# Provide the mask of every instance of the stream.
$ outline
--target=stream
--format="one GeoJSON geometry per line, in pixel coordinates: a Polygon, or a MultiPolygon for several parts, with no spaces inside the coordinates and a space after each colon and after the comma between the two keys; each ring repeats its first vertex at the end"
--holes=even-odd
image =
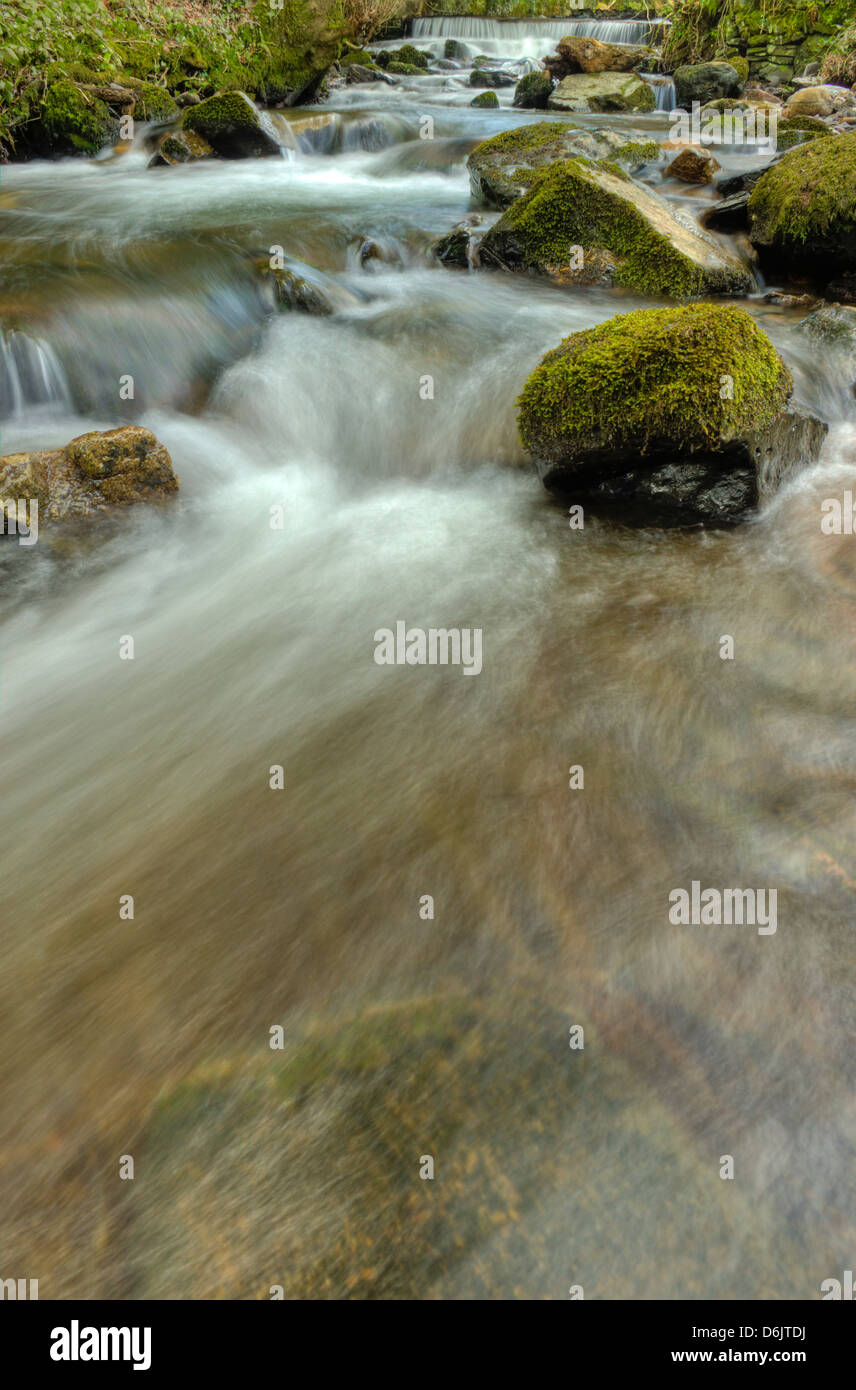
{"type": "MultiPolygon", "coordinates": [[[[853,935],[856,906],[856,540],[820,532],[821,502],[854,487],[855,362],[799,332],[802,311],[765,300],[766,284],[746,302],[794,372],[796,398],[831,426],[820,460],[734,533],[628,530],[588,517],[580,533],[543,491],[517,440],[514,402],[529,372],[566,335],[654,301],[492,272],[445,271],[429,258],[428,245],[474,211],[464,160],[479,139],[545,116],[511,109],[511,87],[494,110],[473,109],[466,65],[398,83],[336,87],[322,107],[272,115],[296,136],[282,158],[151,168],[145,137],[98,159],[7,166],[0,181],[0,442],[4,454],[137,420],[168,447],[182,487],[173,506],[133,509],[94,532],[0,546],[0,715],[3,724],[0,1201],[5,1272],[40,1278],[41,1297],[263,1297],[293,1269],[320,1296],[564,1298],[575,1284],[590,1298],[814,1298],[822,1280],[852,1267],[854,1150],[853,935]],[[270,1063],[269,1028],[326,1036],[387,1011],[397,1039],[369,1083],[351,1059],[304,1099],[275,1112],[240,1108],[270,1063]],[[777,889],[778,930],[671,925],[668,894],[692,883],[777,889]],[[397,624],[482,630],[484,667],[377,665],[374,633],[397,624]],[[328,317],[275,312],[252,263],[275,246],[330,298],[328,317]],[[173,1128],[152,1127],[153,1107],[212,1076],[228,1080],[173,1128]],[[348,1240],[365,1230],[381,1250],[364,1285],[349,1284],[348,1240]],[[462,1030],[432,1021],[451,1002],[464,1011],[462,1030]],[[115,1177],[122,1154],[138,1158],[134,1183],[115,1177]],[[417,1178],[423,1154],[435,1156],[434,1183],[417,1178]],[[568,1048],[571,1025],[585,1026],[585,1050],[568,1048]],[[734,637],[735,660],[720,660],[721,635],[734,637]],[[134,401],[118,399],[123,375],[134,376],[134,401]],[[135,660],[119,660],[120,637],[131,634],[135,660]],[[584,789],[569,788],[569,766],[584,767],[584,789]],[[720,1179],[721,1156],[734,1156],[735,1180],[720,1179]]],[[[411,40],[437,57],[451,35],[520,75],[583,22],[418,21],[411,40]]],[[[667,111],[573,120],[668,139],[667,111]]],[[[662,164],[642,176],[695,216],[715,194],[662,177],[662,164]]],[[[748,166],[745,150],[716,149],[726,173],[748,166]]]]}

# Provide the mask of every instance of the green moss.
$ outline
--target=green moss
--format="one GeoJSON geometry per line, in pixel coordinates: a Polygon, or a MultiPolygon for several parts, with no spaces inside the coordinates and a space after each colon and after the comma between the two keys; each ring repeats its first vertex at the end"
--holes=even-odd
{"type": "Polygon", "coordinates": [[[480,93],[471,100],[470,106],[476,108],[498,108],[500,104],[496,92],[491,90],[487,90],[480,93]]]}
{"type": "Polygon", "coordinates": [[[747,58],[738,53],[729,53],[725,59],[734,69],[737,73],[743,85],[747,82],[749,75],[749,63],[747,58]]]}
{"type": "Polygon", "coordinates": [[[375,55],[374,61],[379,66],[390,69],[393,64],[405,65],[422,70],[427,68],[429,60],[426,53],[409,44],[406,44],[397,49],[382,50],[375,55]]]}
{"type": "Polygon", "coordinates": [[[799,115],[791,117],[782,117],[778,119],[776,128],[777,142],[777,150],[782,151],[787,150],[808,140],[831,136],[832,132],[820,118],[799,115]]]}
{"type": "Polygon", "coordinates": [[[646,163],[658,161],[660,154],[660,145],[654,140],[646,141],[628,141],[612,155],[613,160],[620,165],[625,165],[631,168],[638,168],[646,163]]]}
{"type": "Polygon", "coordinates": [[[44,128],[58,152],[94,154],[114,139],[118,130],[118,123],[111,115],[106,105],[97,98],[84,93],[72,81],[56,81],[48,88],[43,105],[42,117],[44,128]]]}
{"type": "Polygon", "coordinates": [[[420,76],[424,75],[424,69],[419,66],[407,63],[393,61],[387,64],[386,71],[389,73],[402,76],[420,76]]]}
{"type": "Polygon", "coordinates": [[[614,275],[616,283],[642,292],[673,297],[687,297],[705,292],[709,283],[703,271],[673,246],[667,237],[656,231],[634,205],[602,187],[595,176],[598,168],[624,180],[628,177],[617,165],[604,163],[587,165],[578,160],[559,161],[538,174],[532,190],[510,206],[484,239],[481,254],[499,245],[512,243],[521,268],[542,269],[547,266],[567,266],[572,246],[607,250],[621,261],[614,275]]]}
{"type": "Polygon", "coordinates": [[[793,150],[761,176],[751,193],[749,201],[750,236],[759,244],[798,254],[831,246],[839,240],[853,240],[853,210],[856,205],[856,137],[855,133],[810,141],[809,145],[793,150]]]}
{"type": "Polygon", "coordinates": [[[138,93],[134,113],[135,120],[166,122],[177,118],[179,109],[175,101],[163,87],[153,83],[142,82],[136,79],[128,79],[125,83],[138,93]]]}
{"type": "Polygon", "coordinates": [[[244,94],[232,91],[215,96],[187,109],[184,114],[182,124],[183,129],[197,132],[206,137],[222,132],[238,129],[256,130],[259,126],[258,114],[244,94]]]}
{"type": "Polygon", "coordinates": [[[560,444],[570,457],[583,448],[621,446],[670,439],[692,450],[766,426],[780,413],[792,390],[792,378],[770,341],[748,313],[739,307],[705,304],[633,312],[569,337],[543,359],[525,384],[518,402],[520,435],[527,450],[539,454],[560,444]],[[733,392],[721,394],[722,377],[731,378],[733,392]]]}

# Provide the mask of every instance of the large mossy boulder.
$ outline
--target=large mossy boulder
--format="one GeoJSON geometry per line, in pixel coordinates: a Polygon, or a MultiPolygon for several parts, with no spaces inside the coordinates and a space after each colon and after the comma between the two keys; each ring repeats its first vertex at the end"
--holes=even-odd
{"type": "Polygon", "coordinates": [[[817,457],[827,430],[823,423],[788,408],[793,379],[770,341],[745,309],[702,303],[626,314],[569,337],[545,357],[526,382],[519,400],[520,435],[546,486],[554,493],[618,513],[625,520],[654,524],[735,524],[774,492],[781,482],[817,457]]]}
{"type": "Polygon", "coordinates": [[[218,94],[186,110],[182,122],[182,129],[198,134],[222,157],[228,159],[277,155],[281,153],[281,146],[270,127],[252,101],[245,93],[238,91],[218,94]]]}
{"type": "Polygon", "coordinates": [[[467,162],[472,194],[498,208],[504,208],[530,190],[539,171],[558,160],[574,158],[613,161],[630,172],[635,172],[646,164],[659,158],[659,146],[655,141],[632,140],[612,130],[589,130],[561,121],[542,121],[503,132],[480,143],[470,155],[467,162]]]}
{"type": "Polygon", "coordinates": [[[772,261],[826,279],[831,271],[856,270],[856,131],[846,135],[817,139],[790,151],[759,178],[751,193],[748,206],[750,239],[772,261]]]}
{"type": "Polygon", "coordinates": [[[674,71],[676,106],[689,110],[695,100],[701,105],[717,99],[738,96],[742,84],[740,75],[729,62],[709,62],[681,66],[674,71]]]}
{"type": "Polygon", "coordinates": [[[512,103],[514,107],[525,109],[546,109],[553,89],[553,84],[549,73],[541,71],[524,74],[516,85],[512,103]]]}
{"type": "Polygon", "coordinates": [[[107,146],[114,144],[118,138],[120,129],[119,118],[104,101],[70,80],[57,80],[48,87],[40,111],[37,133],[29,138],[39,152],[57,156],[79,154],[94,155],[107,146]]]}
{"type": "Polygon", "coordinates": [[[573,73],[563,78],[550,97],[547,105],[552,109],[583,113],[616,113],[647,112],[656,109],[656,99],[653,87],[634,74],[605,72],[598,74],[573,73]]]}
{"type": "Polygon", "coordinates": [[[617,165],[569,160],[557,162],[538,174],[530,192],[510,205],[480,243],[481,264],[544,274],[562,283],[591,283],[590,270],[596,266],[598,282],[606,281],[647,294],[672,297],[747,293],[753,282],[746,268],[688,217],[685,221],[666,201],[642,185],[634,183],[617,165]]]}
{"type": "Polygon", "coordinates": [[[63,449],[18,453],[0,458],[0,497],[25,497],[39,500],[39,524],[87,517],[114,507],[163,499],[177,491],[179,486],[168,451],[148,429],[133,424],[105,432],[91,432],[75,438],[63,449]]]}

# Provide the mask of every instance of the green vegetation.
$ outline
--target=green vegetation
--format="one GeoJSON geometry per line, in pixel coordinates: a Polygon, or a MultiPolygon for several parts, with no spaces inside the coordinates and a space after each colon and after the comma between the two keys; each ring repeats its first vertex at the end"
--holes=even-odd
{"type": "Polygon", "coordinates": [[[283,10],[271,9],[266,0],[206,0],[204,7],[189,0],[125,0],[113,8],[104,0],[4,0],[0,10],[0,158],[50,147],[52,131],[61,127],[63,146],[89,152],[105,117],[90,95],[73,96],[68,84],[117,82],[125,86],[143,83],[142,119],[164,119],[170,98],[185,91],[207,96],[219,91],[242,90],[271,103],[316,85],[357,23],[342,0],[284,0],[283,10]]]}
{"type": "Polygon", "coordinates": [[[781,412],[792,390],[792,378],[767,337],[745,309],[702,303],[682,307],[636,311],[572,335],[546,355],[527,381],[518,402],[520,435],[528,452],[551,454],[559,444],[569,456],[592,447],[634,445],[667,438],[693,450],[767,426],[781,412]],[[722,395],[722,377],[731,378],[733,392],[722,395]]]}
{"type": "Polygon", "coordinates": [[[499,100],[495,91],[491,90],[487,90],[480,93],[473,98],[469,104],[475,108],[499,108],[499,100]]]}

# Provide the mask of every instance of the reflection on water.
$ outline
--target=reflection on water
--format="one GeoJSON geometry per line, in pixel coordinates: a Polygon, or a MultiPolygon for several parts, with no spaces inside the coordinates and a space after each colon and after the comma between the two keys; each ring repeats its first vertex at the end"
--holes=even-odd
{"type": "MultiPolygon", "coordinates": [[[[832,423],[821,464],[733,535],[630,532],[591,521],[574,533],[525,467],[514,428],[514,396],[546,347],[640,301],[430,267],[424,249],[471,207],[460,148],[445,169],[395,163],[415,142],[417,102],[390,90],[412,139],[385,147],[189,169],[146,170],[137,154],[108,165],[34,165],[4,173],[4,293],[70,385],[48,421],[17,412],[3,424],[3,450],[58,443],[121,418],[112,387],[121,370],[139,378],[137,410],[170,450],[183,487],[176,507],[133,515],[88,540],[1,549],[0,708],[3,717],[2,1244],[9,1271],[39,1278],[41,1296],[267,1297],[270,1284],[320,1296],[561,1297],[577,1282],[589,1297],[816,1297],[820,1282],[852,1264],[854,791],[856,556],[852,537],[820,534],[820,501],[853,486],[855,432],[851,364],[795,332],[796,314],[753,303],[796,376],[798,397],[832,423]],[[372,634],[401,620],[415,627],[481,627],[485,668],[476,680],[451,667],[377,667],[372,634]],[[668,893],[692,883],[778,889],[778,932],[668,925],[668,893]],[[347,290],[332,317],[272,316],[248,265],[275,242],[347,290]],[[365,274],[353,250],[369,237],[396,248],[395,262],[365,274]],[[120,1154],[136,1157],[135,1182],[117,1180],[120,1154]],[[134,635],[135,661],[117,659],[122,635],[134,635]],[[434,1184],[418,1180],[424,1154],[435,1158],[434,1184]],[[735,661],[719,660],[721,635],[734,636],[735,661]],[[585,1027],[584,1051],[568,1048],[571,1025],[585,1027]],[[719,1179],[721,1155],[734,1156],[735,1181],[719,1179]],[[569,789],[569,766],[584,767],[584,790],[569,789]],[[285,1028],[285,1051],[268,1046],[273,1026],[285,1028]],[[284,768],[284,791],[269,788],[272,766],[284,768]]],[[[439,140],[486,134],[481,113],[437,107],[439,140]]]]}

